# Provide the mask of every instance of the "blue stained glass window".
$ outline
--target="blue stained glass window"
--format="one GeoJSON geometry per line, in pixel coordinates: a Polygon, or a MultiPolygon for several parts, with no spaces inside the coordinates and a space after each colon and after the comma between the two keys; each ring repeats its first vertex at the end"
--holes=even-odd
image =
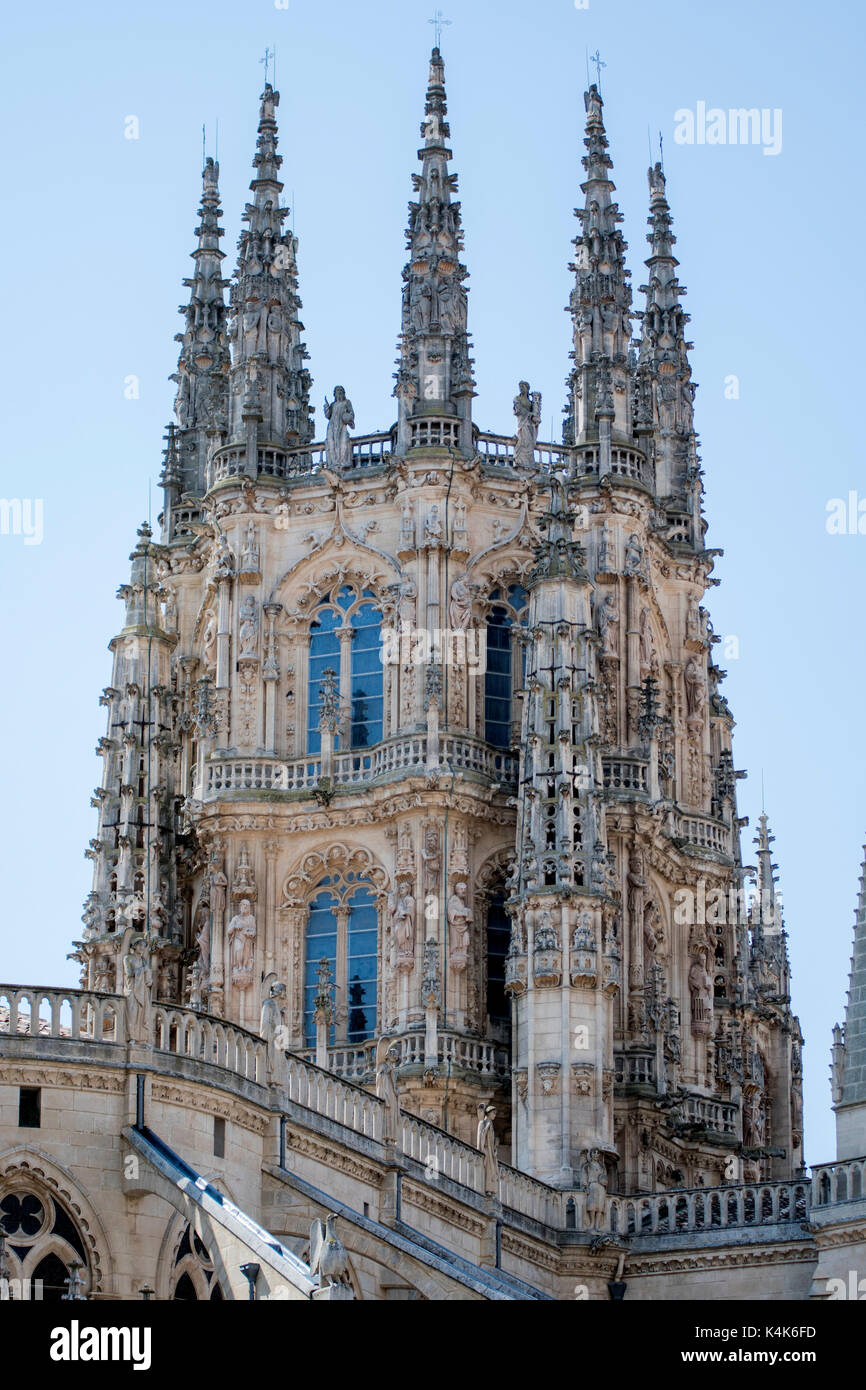
{"type": "MultiPolygon", "coordinates": [[[[323,958],[328,960],[336,989],[337,1002],[345,1001],[348,1008],[347,1041],[354,1046],[373,1036],[376,1028],[377,1010],[378,922],[373,891],[368,881],[360,880],[348,903],[349,910],[346,941],[340,955],[346,962],[346,979],[337,978],[338,937],[337,898],[332,891],[321,891],[310,903],[306,937],[304,993],[304,1032],[307,1046],[315,1046],[314,1000],[316,995],[319,964],[323,958]]],[[[332,1024],[329,1042],[334,1043],[334,1028],[332,1024]]]]}
{"type": "Polygon", "coordinates": [[[352,618],[353,636],[351,670],[351,748],[361,748],[371,746],[383,740],[383,669],[381,655],[381,614],[372,603],[363,603],[352,618]]]}
{"type": "Polygon", "coordinates": [[[497,747],[509,747],[511,740],[512,653],[512,617],[503,607],[494,607],[488,619],[487,634],[487,667],[485,677],[485,740],[497,747]]]}
{"type": "MultiPolygon", "coordinates": [[[[305,1036],[309,1045],[315,1045],[314,1001],[317,991],[318,971],[320,963],[323,958],[329,961],[332,981],[336,976],[337,936],[338,925],[335,912],[336,900],[330,891],[322,891],[310,904],[306,936],[305,973],[304,980],[304,1014],[305,1036]]],[[[329,1041],[333,1042],[333,1024],[329,1041]]]]}
{"type": "Polygon", "coordinates": [[[341,617],[334,609],[325,608],[318,611],[311,627],[311,637],[309,661],[308,730],[307,751],[311,753],[321,752],[321,735],[319,729],[322,702],[321,698],[322,682],[325,670],[332,669],[335,673],[338,690],[340,675],[340,643],[338,631],[342,623],[341,617]]]}
{"type": "MultiPolygon", "coordinates": [[[[490,611],[487,626],[487,667],[485,677],[485,740],[497,747],[506,748],[511,745],[511,727],[514,716],[512,696],[514,682],[515,624],[525,627],[528,594],[521,586],[513,585],[507,591],[507,600],[510,607],[505,607],[502,592],[497,588],[489,597],[497,601],[490,611]]],[[[526,648],[520,643],[520,685],[525,681],[526,648]]]]}

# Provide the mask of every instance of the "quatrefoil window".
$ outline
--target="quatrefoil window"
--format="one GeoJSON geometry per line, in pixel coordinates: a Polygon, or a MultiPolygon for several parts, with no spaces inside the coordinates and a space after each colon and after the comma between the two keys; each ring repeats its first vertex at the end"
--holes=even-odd
{"type": "Polygon", "coordinates": [[[12,1193],[4,1197],[0,1203],[0,1223],[6,1236],[18,1235],[30,1239],[39,1232],[43,1224],[45,1215],[43,1205],[35,1195],[27,1193],[22,1196],[12,1193]]]}

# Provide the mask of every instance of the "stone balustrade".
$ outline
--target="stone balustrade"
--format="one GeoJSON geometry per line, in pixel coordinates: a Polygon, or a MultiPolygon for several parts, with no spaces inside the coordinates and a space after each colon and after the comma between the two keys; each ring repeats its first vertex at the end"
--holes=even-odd
{"type": "MultiPolygon", "coordinates": [[[[507,1049],[497,1044],[440,1030],[437,1035],[437,1067],[441,1070],[466,1071],[495,1080],[508,1078],[510,1065],[507,1049]]],[[[335,1045],[328,1048],[328,1069],[344,1079],[359,1081],[370,1078],[375,1070],[376,1041],[372,1040],[358,1046],[335,1045]]],[[[398,1067],[424,1068],[427,1064],[424,1032],[417,1031],[389,1038],[389,1043],[399,1054],[398,1067]]],[[[311,1064],[316,1054],[313,1049],[307,1049],[300,1055],[311,1064]]]]}
{"type": "MultiPolygon", "coordinates": [[[[297,759],[216,757],[206,764],[203,800],[210,801],[247,792],[312,792],[321,778],[322,759],[317,755],[297,759]]],[[[349,786],[404,776],[422,776],[426,769],[427,734],[414,734],[389,740],[370,749],[339,752],[334,754],[333,781],[335,786],[349,786]]],[[[471,737],[444,735],[440,742],[440,769],[476,774],[501,785],[512,786],[517,779],[518,758],[471,737]]]]}
{"type": "Polygon", "coordinates": [[[677,818],[677,837],[699,848],[709,850],[729,858],[731,854],[731,829],[722,823],[706,817],[680,814],[677,818]]]}
{"type": "Polygon", "coordinates": [[[648,780],[649,763],[644,759],[622,756],[602,759],[602,778],[605,791],[618,793],[625,792],[647,795],[649,791],[648,780]]]}
{"type": "Polygon", "coordinates": [[[372,1139],[382,1140],[384,1104],[376,1097],[328,1071],[324,1071],[301,1057],[290,1054],[287,1067],[287,1099],[292,1102],[372,1139]]]}
{"type": "Polygon", "coordinates": [[[812,1200],[815,1207],[824,1207],[844,1202],[861,1201],[866,1195],[866,1157],[864,1157],[812,1167],[812,1200]]]}
{"type": "Polygon", "coordinates": [[[0,1034],[22,1037],[61,1038],[102,1042],[124,1043],[124,996],[68,989],[0,984],[0,1034]]]}
{"type": "Polygon", "coordinates": [[[152,1041],[154,1049],[218,1066],[250,1081],[262,1084],[266,1082],[266,1046],[261,1037],[210,1015],[170,1005],[157,1004],[152,1011],[152,1041]]]}
{"type": "Polygon", "coordinates": [[[566,1224],[566,1210],[570,1197],[574,1205],[575,1219],[578,1229],[582,1229],[582,1217],[584,1196],[582,1192],[570,1193],[549,1186],[505,1164],[500,1164],[500,1200],[503,1206],[556,1229],[563,1229],[566,1224]]]}
{"type": "Polygon", "coordinates": [[[660,1194],[641,1196],[612,1196],[608,1197],[607,1228],[611,1234],[623,1236],[676,1234],[806,1221],[809,1215],[810,1201],[810,1183],[805,1181],[779,1181],[701,1189],[680,1189],[660,1194]]]}
{"type": "MultiPolygon", "coordinates": [[[[315,442],[299,448],[284,449],[273,446],[259,447],[257,455],[257,470],[259,475],[285,479],[310,476],[321,472],[326,463],[326,446],[324,442],[315,442]]],[[[352,469],[374,466],[385,462],[392,452],[394,441],[391,431],[353,437],[352,441],[352,469]]],[[[246,470],[247,453],[245,444],[227,446],[216,451],[207,463],[207,487],[211,489],[216,483],[244,474],[246,470]]]]}
{"type": "Polygon", "coordinates": [[[403,1111],[401,1115],[401,1146],[403,1154],[423,1164],[426,1171],[425,1176],[432,1182],[442,1175],[478,1194],[483,1194],[483,1156],[478,1150],[462,1142],[451,1135],[403,1111]]]}

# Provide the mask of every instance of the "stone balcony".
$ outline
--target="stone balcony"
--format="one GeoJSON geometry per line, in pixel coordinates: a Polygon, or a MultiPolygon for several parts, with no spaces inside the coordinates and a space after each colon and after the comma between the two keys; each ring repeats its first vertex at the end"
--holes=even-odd
{"type": "MultiPolygon", "coordinates": [[[[543,472],[564,471],[574,478],[598,478],[600,465],[598,445],[575,446],[538,441],[534,451],[534,469],[528,470],[514,462],[516,438],[472,428],[473,445],[479,458],[486,464],[511,470],[543,472]]],[[[316,477],[326,465],[326,446],[323,440],[300,447],[284,448],[273,444],[260,446],[257,451],[256,476],[286,480],[316,477]]],[[[422,416],[410,422],[409,449],[455,449],[459,447],[461,423],[456,417],[422,416]]],[[[352,437],[352,462],[348,472],[390,463],[397,447],[397,432],[395,427],[391,430],[352,437]]],[[[217,449],[208,461],[206,484],[208,490],[219,483],[248,474],[247,446],[239,442],[217,449]]],[[[610,476],[653,488],[652,466],[641,452],[633,448],[614,445],[611,450],[610,476]]]]}
{"type": "MultiPolygon", "coordinates": [[[[202,801],[210,802],[228,797],[238,799],[248,796],[283,794],[312,794],[322,778],[322,762],[319,754],[290,760],[263,756],[252,758],[216,754],[206,765],[202,801]]],[[[332,790],[336,791],[412,777],[425,777],[431,770],[426,732],[393,738],[371,748],[334,753],[332,790]]],[[[518,758],[472,737],[444,734],[440,736],[437,767],[441,774],[476,778],[511,789],[517,784],[518,758]]]]}

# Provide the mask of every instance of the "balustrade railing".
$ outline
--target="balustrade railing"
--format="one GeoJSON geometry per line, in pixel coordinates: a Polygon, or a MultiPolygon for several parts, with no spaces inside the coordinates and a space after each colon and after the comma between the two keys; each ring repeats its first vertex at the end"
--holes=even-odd
{"type": "Polygon", "coordinates": [[[648,794],[648,764],[646,760],[626,757],[604,758],[602,760],[602,777],[605,790],[617,792],[625,791],[648,794]]]}
{"type": "Polygon", "coordinates": [[[549,1186],[505,1164],[500,1164],[500,1200],[504,1206],[555,1228],[564,1228],[566,1223],[566,1209],[570,1197],[574,1203],[576,1229],[582,1228],[583,1194],[570,1193],[549,1186]]]}
{"type": "MultiPolygon", "coordinates": [[[[284,449],[273,446],[260,447],[257,452],[257,474],[284,479],[314,475],[320,472],[327,462],[325,442],[315,442],[298,448],[284,449]]],[[[351,441],[352,451],[351,469],[374,466],[385,462],[392,452],[394,441],[391,431],[354,437],[351,441]]],[[[245,474],[247,465],[247,451],[245,443],[224,447],[214,452],[207,464],[207,483],[208,489],[223,480],[245,474]]]]}
{"type": "Polygon", "coordinates": [[[866,1157],[826,1164],[812,1166],[812,1200],[815,1207],[824,1207],[839,1203],[863,1200],[866,1195],[866,1157]]]}
{"type": "Polygon", "coordinates": [[[731,852],[731,832],[729,827],[705,817],[684,814],[680,814],[677,819],[677,836],[693,845],[730,857],[731,852]]]}
{"type": "Polygon", "coordinates": [[[125,1042],[123,996],[78,990],[0,984],[0,1034],[22,1037],[59,1038],[104,1042],[125,1042]]]}
{"type": "Polygon", "coordinates": [[[152,1043],[156,1050],[212,1064],[253,1082],[263,1083],[267,1080],[266,1045],[262,1038],[216,1017],[169,1005],[157,1004],[152,1010],[152,1043]]]}
{"type": "MultiPolygon", "coordinates": [[[[296,792],[314,790],[322,775],[321,757],[317,755],[297,759],[221,757],[208,761],[205,770],[204,799],[210,801],[231,793],[254,792],[296,792]]],[[[400,775],[421,775],[425,771],[427,756],[427,734],[415,734],[387,741],[370,749],[335,752],[333,764],[333,782],[339,786],[349,786],[400,775]]],[[[502,785],[512,785],[517,779],[518,759],[470,737],[445,735],[440,739],[439,768],[475,773],[502,785]]]]}
{"type": "Polygon", "coordinates": [[[772,1225],[787,1222],[803,1222],[808,1219],[810,1203],[810,1184],[805,1181],[779,1181],[705,1189],[682,1189],[646,1196],[609,1196],[607,1206],[607,1228],[610,1233],[623,1236],[670,1234],[772,1225]]]}

